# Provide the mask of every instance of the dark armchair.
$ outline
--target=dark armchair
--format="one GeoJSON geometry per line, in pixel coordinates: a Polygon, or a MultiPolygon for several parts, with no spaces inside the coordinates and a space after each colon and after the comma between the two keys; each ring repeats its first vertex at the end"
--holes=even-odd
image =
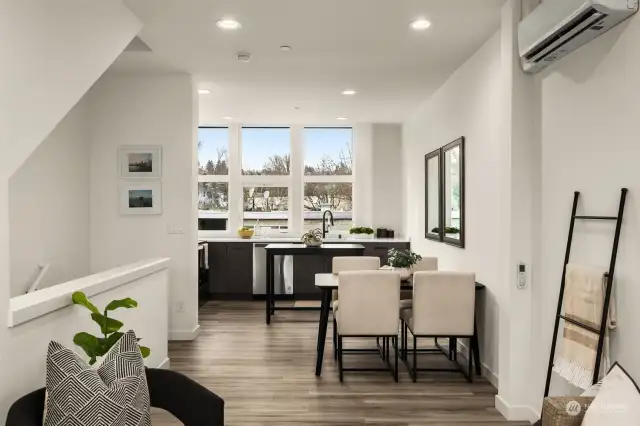
{"type": "MultiPolygon", "coordinates": [[[[163,409],[171,413],[186,426],[224,426],[224,400],[196,382],[181,374],[173,371],[160,369],[147,369],[146,373],[152,406],[163,409]]],[[[9,411],[6,426],[42,426],[45,394],[45,389],[41,388],[23,397],[14,403],[9,411]]]]}

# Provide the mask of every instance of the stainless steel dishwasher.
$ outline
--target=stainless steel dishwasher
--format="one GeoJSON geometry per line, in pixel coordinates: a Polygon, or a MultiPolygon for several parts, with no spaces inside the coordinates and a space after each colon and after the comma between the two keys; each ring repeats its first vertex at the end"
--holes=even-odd
{"type": "MultiPolygon", "coordinates": [[[[292,295],[294,291],[293,284],[293,260],[292,256],[275,256],[274,263],[274,289],[276,295],[292,295]]],[[[253,295],[266,295],[266,252],[265,247],[269,244],[265,243],[257,243],[253,245],[253,295]]]]}

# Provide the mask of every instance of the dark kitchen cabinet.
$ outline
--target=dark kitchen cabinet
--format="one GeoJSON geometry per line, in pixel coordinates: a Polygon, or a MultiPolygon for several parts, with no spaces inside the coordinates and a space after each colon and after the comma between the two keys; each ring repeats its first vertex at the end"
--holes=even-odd
{"type": "Polygon", "coordinates": [[[410,243],[398,243],[376,242],[372,243],[366,243],[362,244],[365,246],[364,256],[379,257],[381,266],[387,265],[388,261],[388,251],[393,248],[400,250],[410,249],[410,243]]]}
{"type": "Polygon", "coordinates": [[[321,296],[321,291],[315,285],[315,274],[330,272],[331,264],[331,260],[320,256],[293,256],[294,293],[296,297],[305,300],[320,300],[321,296]]]}
{"type": "Polygon", "coordinates": [[[209,242],[209,265],[210,277],[209,282],[210,286],[209,290],[214,299],[218,296],[226,296],[218,298],[247,298],[251,296],[253,291],[253,245],[246,243],[237,243],[209,242]]]}
{"type": "Polygon", "coordinates": [[[247,295],[252,295],[253,291],[253,244],[247,243],[227,243],[227,283],[233,290],[229,293],[247,295]]]}

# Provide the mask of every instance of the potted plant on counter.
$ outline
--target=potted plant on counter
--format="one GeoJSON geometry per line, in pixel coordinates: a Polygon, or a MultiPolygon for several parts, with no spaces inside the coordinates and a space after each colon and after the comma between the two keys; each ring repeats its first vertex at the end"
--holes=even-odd
{"type": "Polygon", "coordinates": [[[316,228],[304,234],[301,239],[305,246],[310,247],[317,247],[323,245],[322,229],[316,228]]]}
{"type": "Polygon", "coordinates": [[[374,231],[372,228],[366,227],[354,227],[349,230],[350,235],[354,238],[369,239],[373,239],[374,231]]]}
{"type": "Polygon", "coordinates": [[[408,280],[412,274],[412,268],[418,261],[423,260],[421,256],[409,249],[405,250],[390,249],[388,253],[389,255],[388,263],[392,270],[401,274],[401,280],[408,280]]]}

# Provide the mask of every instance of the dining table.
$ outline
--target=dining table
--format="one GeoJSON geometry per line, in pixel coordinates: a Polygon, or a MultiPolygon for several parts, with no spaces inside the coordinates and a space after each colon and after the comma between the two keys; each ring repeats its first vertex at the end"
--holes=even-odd
{"type": "MultiPolygon", "coordinates": [[[[321,290],[322,294],[320,316],[318,333],[316,370],[315,375],[319,377],[321,376],[326,337],[332,300],[332,292],[339,289],[339,275],[331,273],[315,274],[315,286],[321,290]]],[[[476,372],[476,375],[481,375],[481,365],[479,345],[479,338],[477,328],[477,315],[475,315],[474,326],[474,338],[471,339],[471,351],[476,372]]],[[[401,282],[401,290],[413,290],[411,278],[401,282]]],[[[485,290],[485,286],[477,281],[475,287],[477,293],[485,290]]],[[[450,339],[450,347],[456,352],[456,339],[450,339]]],[[[449,358],[455,358],[455,354],[449,358]]]]}

